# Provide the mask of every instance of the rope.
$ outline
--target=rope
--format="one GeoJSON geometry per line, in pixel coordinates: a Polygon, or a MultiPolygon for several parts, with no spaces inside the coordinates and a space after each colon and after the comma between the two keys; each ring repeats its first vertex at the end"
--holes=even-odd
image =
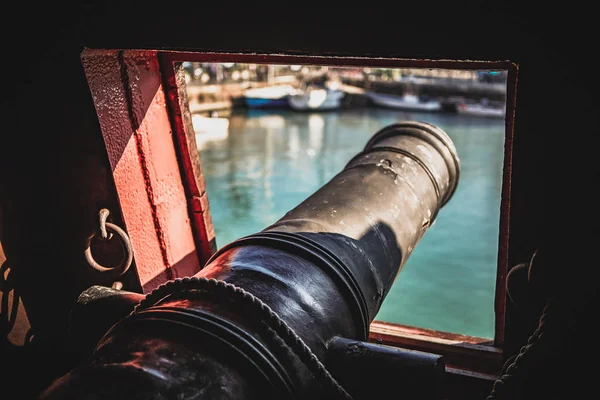
{"type": "Polygon", "coordinates": [[[491,391],[485,400],[498,400],[504,398],[511,385],[514,382],[518,372],[524,363],[531,359],[534,350],[538,350],[543,345],[545,337],[544,332],[547,328],[547,319],[548,311],[551,301],[552,300],[548,299],[541,315],[538,326],[528,339],[526,345],[522,346],[518,354],[513,361],[507,368],[504,373],[499,379],[495,381],[491,391]]]}
{"type": "Polygon", "coordinates": [[[5,260],[0,267],[0,290],[2,293],[0,300],[0,315],[3,320],[3,329],[6,332],[1,332],[2,335],[7,337],[12,330],[16,322],[19,308],[19,301],[20,297],[15,285],[15,276],[6,260],[5,260]],[[9,295],[12,290],[13,296],[11,309],[9,314],[9,304],[10,302],[9,295]],[[8,272],[5,279],[6,270],[8,272]]]}
{"type": "MultiPolygon", "coordinates": [[[[16,276],[6,260],[5,260],[0,267],[0,290],[1,294],[0,301],[0,337],[8,342],[8,337],[15,325],[20,307],[20,297],[19,292],[16,286],[16,276]],[[9,313],[10,294],[11,290],[13,295],[12,302],[9,313]]],[[[31,345],[34,337],[33,329],[30,326],[25,335],[23,346],[26,347],[31,345]]]]}
{"type": "Polygon", "coordinates": [[[265,303],[257,297],[243,289],[227,282],[201,277],[185,277],[169,281],[159,286],[151,292],[135,306],[131,315],[143,309],[153,306],[161,300],[177,291],[196,290],[203,290],[214,291],[233,295],[233,299],[253,306],[258,311],[266,325],[278,334],[315,376],[324,380],[340,399],[352,400],[351,396],[345,390],[331,375],[317,357],[305,343],[281,317],[265,303]]]}

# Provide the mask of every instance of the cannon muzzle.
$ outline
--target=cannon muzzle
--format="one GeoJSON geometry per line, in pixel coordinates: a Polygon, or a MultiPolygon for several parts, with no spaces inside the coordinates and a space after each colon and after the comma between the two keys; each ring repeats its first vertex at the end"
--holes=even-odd
{"type": "MultiPolygon", "coordinates": [[[[362,151],[350,160],[343,170],[317,191],[264,230],[239,239],[220,248],[195,276],[168,282],[145,296],[95,288],[88,289],[85,302],[78,302],[72,315],[72,332],[92,339],[78,342],[93,343],[86,361],[52,384],[42,395],[43,399],[83,398],[108,399],[311,399],[360,398],[360,391],[343,377],[360,375],[369,380],[369,368],[358,374],[344,374],[344,368],[381,365],[397,368],[392,385],[409,388],[419,384],[423,399],[436,398],[444,364],[441,356],[412,352],[406,355],[366,343],[370,325],[406,261],[442,208],[454,194],[459,180],[460,164],[455,147],[447,134],[436,126],[422,122],[409,121],[390,125],[374,134],[362,151]],[[89,323],[92,292],[97,298],[97,304],[114,304],[114,299],[124,296],[119,315],[94,325],[89,323]],[[355,349],[359,349],[372,360],[389,360],[375,363],[357,361],[355,349]],[[123,306],[129,311],[123,318],[123,306]]],[[[385,387],[379,380],[374,386],[385,387]]]]}

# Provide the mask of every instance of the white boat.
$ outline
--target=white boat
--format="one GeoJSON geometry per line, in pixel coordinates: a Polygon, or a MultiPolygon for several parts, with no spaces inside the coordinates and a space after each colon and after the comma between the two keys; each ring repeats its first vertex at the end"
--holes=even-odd
{"type": "Polygon", "coordinates": [[[375,105],[388,108],[417,111],[439,111],[442,109],[442,105],[440,101],[433,99],[420,99],[417,95],[408,93],[401,95],[389,94],[373,92],[365,92],[365,94],[375,105]]]}
{"type": "Polygon", "coordinates": [[[206,143],[223,140],[228,138],[229,119],[222,117],[207,117],[196,114],[192,116],[192,124],[195,134],[196,143],[199,149],[205,148],[206,143]]]}
{"type": "Polygon", "coordinates": [[[222,117],[209,117],[196,114],[192,116],[192,123],[195,133],[227,132],[229,125],[229,119],[222,117]]]}
{"type": "Polygon", "coordinates": [[[504,104],[500,105],[494,105],[483,103],[469,103],[463,102],[456,105],[456,111],[460,114],[471,115],[475,116],[490,117],[501,118],[505,117],[506,112],[506,108],[504,104]]]}
{"type": "Polygon", "coordinates": [[[309,86],[304,89],[299,89],[288,97],[288,103],[291,108],[298,111],[313,110],[331,110],[340,108],[345,94],[343,91],[339,90],[312,86],[309,86]]]}

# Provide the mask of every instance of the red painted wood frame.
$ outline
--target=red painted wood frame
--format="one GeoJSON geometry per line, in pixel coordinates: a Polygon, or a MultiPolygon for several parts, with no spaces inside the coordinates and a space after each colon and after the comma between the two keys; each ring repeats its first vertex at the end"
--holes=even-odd
{"type": "Polygon", "coordinates": [[[501,367],[504,338],[506,294],[505,284],[508,267],[508,254],[514,112],[518,66],[510,61],[431,60],[388,58],[336,57],[283,54],[260,54],[131,50],[85,50],[82,58],[100,121],[123,213],[123,218],[131,238],[141,283],[145,292],[172,277],[194,274],[203,265],[214,250],[214,231],[210,217],[209,205],[191,123],[183,75],[174,69],[179,62],[228,62],[291,65],[310,65],[385,68],[431,68],[473,70],[478,69],[508,70],[505,128],[505,149],[501,197],[495,302],[495,334],[492,342],[484,339],[374,321],[371,327],[371,340],[426,351],[434,349],[448,358],[449,366],[492,374],[498,373],[501,367]]]}
{"type": "Polygon", "coordinates": [[[85,49],[82,54],[82,61],[97,113],[111,168],[125,226],[132,245],[138,277],[144,293],[173,278],[195,275],[213,252],[214,235],[202,173],[194,143],[189,144],[185,132],[191,132],[191,126],[183,127],[188,120],[182,117],[177,88],[172,72],[166,81],[160,65],[157,51],[115,50],[103,50],[85,49]]]}

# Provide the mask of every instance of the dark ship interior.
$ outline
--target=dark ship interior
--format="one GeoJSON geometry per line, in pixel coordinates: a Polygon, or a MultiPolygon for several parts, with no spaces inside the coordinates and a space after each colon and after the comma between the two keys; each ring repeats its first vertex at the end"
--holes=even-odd
{"type": "Polygon", "coordinates": [[[598,349],[593,340],[598,307],[595,214],[599,93],[594,62],[594,13],[570,3],[553,9],[487,1],[460,3],[435,2],[372,6],[281,4],[263,8],[186,2],[174,4],[20,4],[5,20],[19,19],[4,28],[3,76],[10,89],[3,97],[4,121],[11,122],[0,143],[0,220],[2,316],[0,399],[392,399],[578,399],[595,394],[598,349]],[[313,194],[309,201],[338,202],[351,224],[342,232],[303,202],[266,229],[215,250],[200,161],[188,140],[190,123],[174,63],[185,59],[276,61],[350,65],[359,61],[426,68],[470,65],[470,60],[509,68],[509,95],[496,313],[497,331],[492,343],[445,345],[442,336],[422,338],[371,330],[371,322],[412,249],[437,214],[459,184],[460,165],[451,140],[439,127],[405,120],[379,131],[334,179],[313,194]],[[90,239],[119,235],[131,259],[123,260],[118,278],[101,266],[90,268],[90,239]],[[30,325],[23,345],[14,345],[7,333],[20,329],[10,306],[20,299],[30,325]],[[413,208],[405,201],[402,214],[389,219],[378,192],[387,199],[405,199],[408,193],[417,193],[423,208],[413,208]],[[399,154],[413,158],[420,168],[402,171],[395,165],[374,165],[368,158],[387,159],[399,154]],[[162,189],[182,196],[163,210],[152,201],[162,189]],[[188,232],[164,222],[181,212],[188,218],[188,232]],[[151,165],[164,145],[173,150],[161,168],[151,165]],[[156,184],[156,176],[164,172],[179,184],[156,184]],[[402,175],[406,185],[389,187],[389,176],[402,175]],[[157,136],[162,125],[171,135],[168,142],[157,136]]]}

